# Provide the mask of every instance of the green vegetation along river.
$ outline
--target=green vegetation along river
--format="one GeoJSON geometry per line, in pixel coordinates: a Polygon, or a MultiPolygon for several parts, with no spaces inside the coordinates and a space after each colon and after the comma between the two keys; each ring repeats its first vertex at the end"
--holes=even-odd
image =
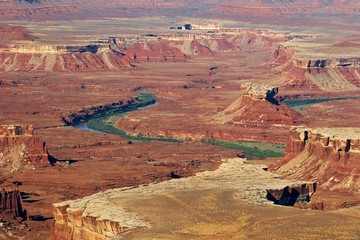
{"type": "Polygon", "coordinates": [[[155,99],[154,95],[150,93],[142,93],[137,96],[138,102],[131,105],[131,107],[127,107],[120,111],[113,111],[106,113],[104,113],[100,116],[90,117],[84,121],[73,126],[79,129],[117,135],[127,140],[135,142],[146,142],[153,141],[172,142],[179,143],[185,141],[203,142],[201,143],[216,145],[222,147],[239,150],[243,151],[246,155],[262,159],[268,157],[282,157],[285,147],[283,144],[275,144],[259,142],[229,141],[214,139],[179,139],[171,137],[157,136],[148,136],[146,135],[129,133],[113,126],[117,120],[130,112],[140,110],[158,104],[155,99]]]}
{"type": "Polygon", "coordinates": [[[289,100],[285,100],[284,103],[289,107],[302,114],[305,114],[308,107],[315,104],[327,102],[332,101],[342,100],[351,99],[359,99],[360,97],[360,96],[344,96],[346,97],[342,97],[324,98],[308,98],[289,100]]]}

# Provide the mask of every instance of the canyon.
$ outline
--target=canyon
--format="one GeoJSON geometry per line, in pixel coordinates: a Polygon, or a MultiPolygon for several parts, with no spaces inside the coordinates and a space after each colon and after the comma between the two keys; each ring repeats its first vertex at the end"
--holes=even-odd
{"type": "Polygon", "coordinates": [[[0,161],[1,165],[0,222],[0,239],[23,239],[234,239],[355,239],[359,238],[360,175],[359,166],[360,67],[359,7],[358,1],[264,1],[260,0],[219,2],[210,0],[138,1],[100,1],[4,0],[0,7],[0,161]]]}

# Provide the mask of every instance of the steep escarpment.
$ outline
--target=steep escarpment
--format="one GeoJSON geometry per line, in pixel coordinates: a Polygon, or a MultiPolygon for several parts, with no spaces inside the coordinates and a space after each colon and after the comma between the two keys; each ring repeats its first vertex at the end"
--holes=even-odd
{"type": "Polygon", "coordinates": [[[275,73],[279,74],[282,81],[286,88],[291,89],[302,88],[329,91],[348,91],[357,90],[360,85],[360,59],[357,57],[339,57],[315,59],[311,59],[297,56],[296,52],[300,52],[296,48],[286,47],[278,47],[274,53],[274,58],[273,62],[279,65],[274,70],[275,73]]]}
{"type": "Polygon", "coordinates": [[[242,95],[228,107],[214,117],[214,120],[223,124],[229,124],[254,126],[259,126],[271,124],[283,124],[290,125],[302,122],[301,115],[284,105],[280,104],[276,97],[279,88],[267,86],[259,86],[251,84],[244,84],[242,87],[242,95]]]}
{"type": "MultiPolygon", "coordinates": [[[[169,209],[173,212],[179,210],[187,215],[177,223],[181,228],[181,221],[192,222],[195,216],[197,223],[209,224],[209,218],[205,212],[209,209],[194,205],[196,199],[206,200],[212,192],[212,199],[218,202],[225,193],[227,204],[214,204],[211,211],[223,214],[230,209],[234,211],[233,205],[240,201],[245,201],[251,204],[262,205],[270,205],[274,202],[278,204],[291,205],[298,203],[304,204],[308,202],[316,189],[316,184],[312,182],[305,182],[281,180],[279,175],[274,174],[264,171],[263,166],[250,165],[245,159],[227,159],[217,170],[199,173],[195,176],[181,179],[175,179],[165,182],[135,187],[115,189],[103,192],[81,199],[62,202],[54,204],[55,224],[53,234],[53,239],[67,239],[71,240],[90,239],[104,239],[119,238],[133,231],[139,231],[154,228],[153,220],[158,225],[170,223],[165,220],[159,223],[159,219],[165,219],[169,214],[169,209]],[[143,208],[143,201],[152,209],[150,213],[143,208]]],[[[217,214],[212,214],[211,221],[217,221],[217,214]]],[[[174,219],[169,220],[174,224],[174,219]]]]}
{"type": "Polygon", "coordinates": [[[299,128],[295,128],[290,131],[290,137],[286,149],[286,158],[272,166],[271,169],[287,177],[298,179],[305,179],[319,182],[320,188],[324,189],[346,191],[356,193],[360,193],[360,130],[357,128],[344,128],[340,129],[322,128],[317,129],[299,128]]]}
{"type": "MultiPolygon", "coordinates": [[[[65,71],[116,71],[135,67],[135,64],[141,61],[185,61],[185,59],[193,55],[199,55],[214,54],[208,49],[199,43],[190,41],[188,51],[184,52],[176,46],[172,46],[170,42],[164,41],[160,41],[156,43],[136,43],[126,46],[99,46],[97,45],[75,46],[5,46],[0,51],[0,69],[4,71],[54,71],[58,72],[65,71]]],[[[182,42],[180,45],[187,44],[182,42]]]]}
{"type": "Polygon", "coordinates": [[[0,125],[0,165],[3,171],[8,172],[12,172],[26,170],[34,170],[39,167],[47,166],[50,164],[45,142],[42,142],[39,137],[33,135],[33,129],[32,125],[0,125]]]}
{"type": "Polygon", "coordinates": [[[198,56],[210,56],[218,52],[234,50],[250,45],[269,46],[273,44],[286,39],[286,33],[279,34],[264,30],[234,29],[222,29],[210,34],[203,33],[195,34],[153,35],[118,37],[110,37],[102,43],[78,45],[47,45],[35,43],[29,44],[6,44],[0,45],[0,70],[5,71],[44,71],[49,72],[53,71],[58,72],[67,71],[71,72],[86,71],[119,71],[124,69],[135,68],[137,63],[150,62],[183,62],[190,58],[198,56]]]}

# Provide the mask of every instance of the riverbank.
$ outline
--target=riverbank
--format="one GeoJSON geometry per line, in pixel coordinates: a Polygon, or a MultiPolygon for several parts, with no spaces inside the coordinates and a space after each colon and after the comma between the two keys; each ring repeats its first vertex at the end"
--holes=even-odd
{"type": "Polygon", "coordinates": [[[305,98],[301,99],[285,100],[284,103],[289,107],[300,113],[305,115],[306,113],[307,108],[315,104],[327,102],[332,101],[344,100],[351,99],[360,99],[360,96],[347,96],[343,97],[323,98],[305,98]]]}
{"type": "MultiPolygon", "coordinates": [[[[68,123],[70,125],[82,130],[94,131],[95,132],[117,135],[129,141],[128,143],[158,141],[180,143],[186,141],[197,142],[201,142],[205,144],[209,144],[231,149],[242,151],[245,155],[251,159],[263,159],[269,157],[282,157],[285,147],[283,144],[276,144],[259,142],[229,141],[218,139],[180,139],[169,136],[152,136],[127,132],[121,129],[115,127],[116,121],[133,111],[137,111],[159,104],[152,93],[140,93],[136,98],[129,100],[127,104],[119,106],[116,108],[104,108],[106,107],[99,108],[99,111],[92,114],[81,115],[87,111],[82,111],[79,116],[75,116],[73,121],[68,123]]],[[[111,106],[118,106],[115,104],[111,104],[111,106]]]]}

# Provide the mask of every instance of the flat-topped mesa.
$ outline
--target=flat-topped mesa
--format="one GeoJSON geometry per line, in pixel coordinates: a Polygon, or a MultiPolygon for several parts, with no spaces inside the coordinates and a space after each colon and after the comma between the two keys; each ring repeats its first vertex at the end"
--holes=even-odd
{"type": "Polygon", "coordinates": [[[0,125],[0,165],[5,172],[13,172],[23,170],[34,170],[38,167],[44,167],[50,164],[46,146],[45,142],[41,141],[38,136],[33,136],[33,125],[0,125]]]}
{"type": "Polygon", "coordinates": [[[26,211],[23,209],[22,204],[22,200],[21,195],[19,190],[7,190],[4,189],[0,190],[0,216],[3,218],[7,218],[20,217],[24,219],[28,218],[27,217],[26,211]]]}
{"type": "Polygon", "coordinates": [[[338,190],[354,192],[360,192],[360,128],[304,128],[292,128],[290,131],[290,137],[288,141],[285,153],[286,158],[269,167],[279,173],[291,178],[317,181],[322,189],[338,190]]]}

